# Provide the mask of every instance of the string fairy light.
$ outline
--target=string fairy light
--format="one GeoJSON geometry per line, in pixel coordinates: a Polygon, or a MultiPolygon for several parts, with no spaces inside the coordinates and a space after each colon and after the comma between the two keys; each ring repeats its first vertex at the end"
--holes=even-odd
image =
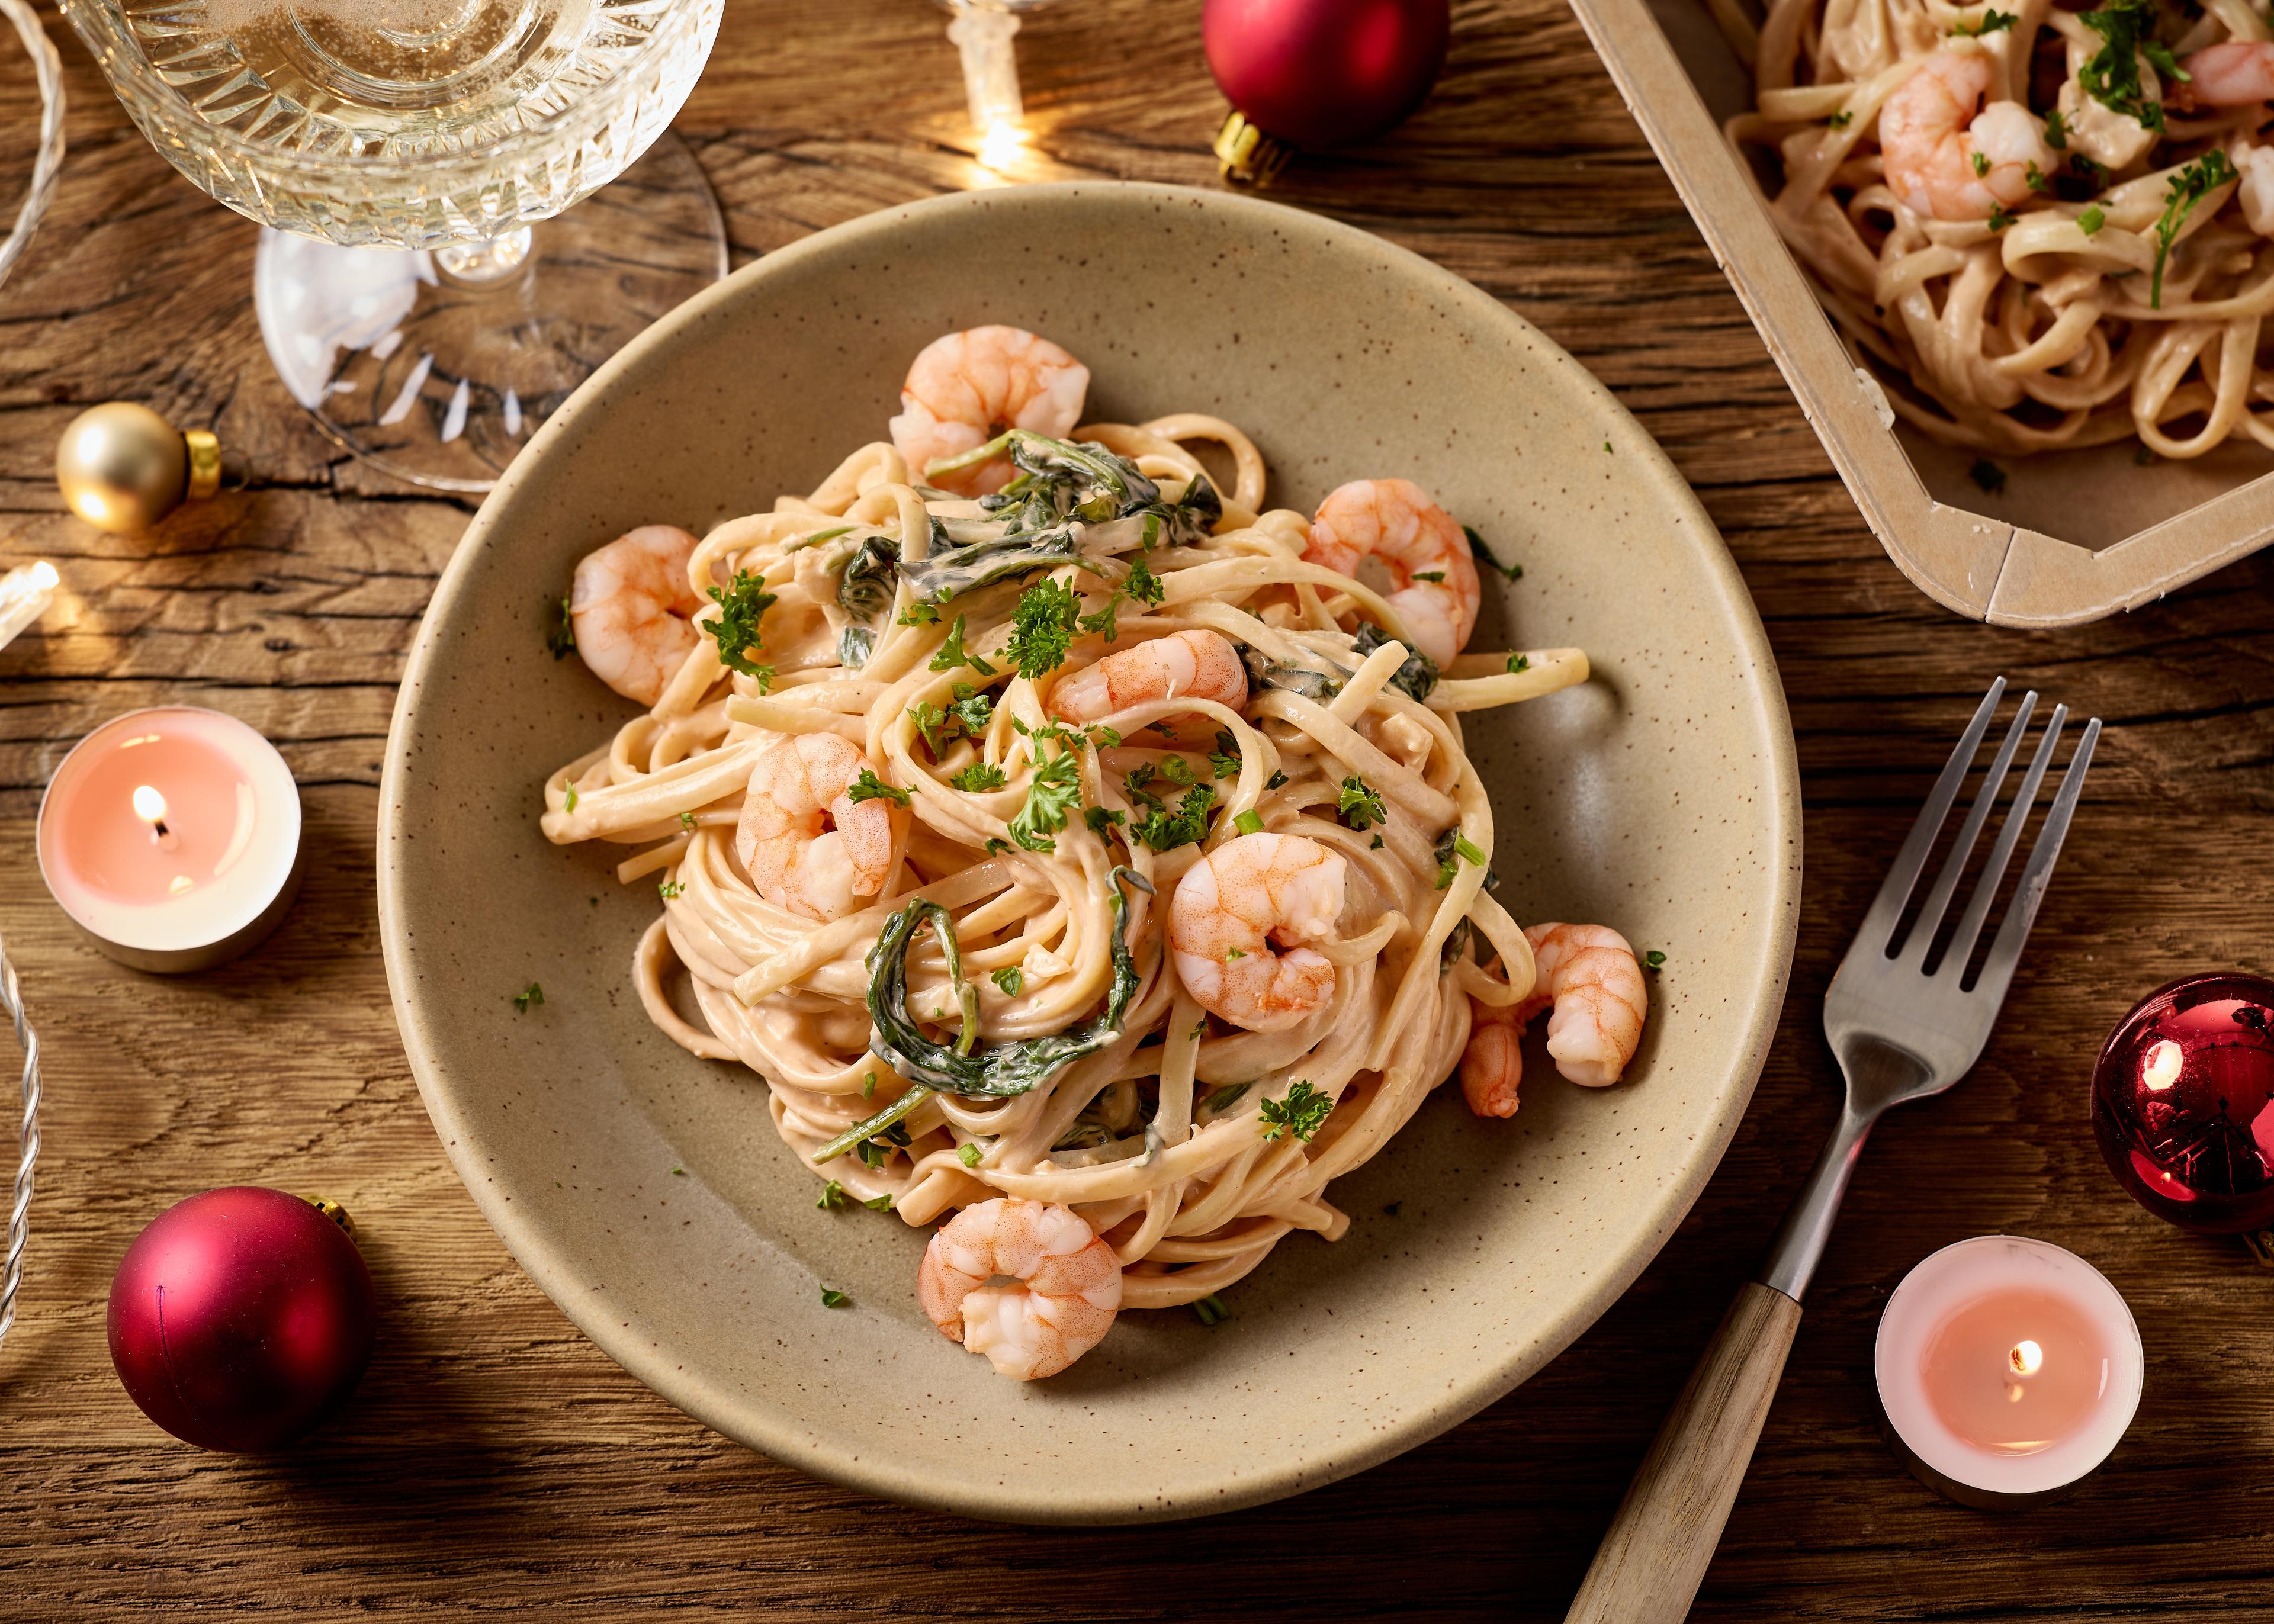
{"type": "Polygon", "coordinates": [[[4,649],[17,635],[46,612],[61,581],[56,568],[43,560],[0,574],[0,649],[4,649]]]}
{"type": "Polygon", "coordinates": [[[1013,42],[1020,24],[1020,13],[1035,9],[1048,0],[941,0],[953,14],[946,34],[958,50],[965,83],[969,119],[980,139],[975,156],[983,167],[998,170],[1015,161],[1029,139],[1013,42]]]}

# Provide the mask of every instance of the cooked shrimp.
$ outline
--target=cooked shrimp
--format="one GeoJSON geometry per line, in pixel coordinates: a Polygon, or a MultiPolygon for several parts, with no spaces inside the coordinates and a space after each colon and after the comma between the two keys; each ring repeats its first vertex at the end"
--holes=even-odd
{"type": "Polygon", "coordinates": [[[761,897],[793,913],[825,922],[852,913],[857,899],[877,895],[888,879],[909,814],[884,796],[855,802],[846,792],[871,764],[857,746],[833,732],[787,735],[762,753],[752,771],[736,832],[736,850],[761,897]]]}
{"type": "Polygon", "coordinates": [[[2231,150],[2231,159],[2240,178],[2236,195],[2245,221],[2253,231],[2263,237],[2274,238],[2274,147],[2260,146],[2248,140],[2236,140],[2231,150]]]}
{"type": "Polygon", "coordinates": [[[2230,40],[2206,47],[2188,56],[2181,64],[2187,77],[2172,88],[2169,100],[2190,107],[2237,107],[2274,100],[2274,41],[2230,40]]]}
{"type": "Polygon", "coordinates": [[[1017,1198],[998,1198],[965,1207],[931,1236],[919,1269],[918,1289],[921,1305],[943,1335],[988,1357],[998,1373],[1020,1381],[1045,1378],[1064,1370],[1100,1342],[1114,1321],[1122,1299],[1123,1274],[1115,1251],[1069,1207],[1017,1198]],[[1018,1282],[1002,1287],[986,1283],[1000,1274],[1018,1282]]]}
{"type": "Polygon", "coordinates": [[[1331,492],[1316,511],[1304,554],[1306,560],[1356,579],[1362,556],[1378,558],[1390,570],[1395,588],[1388,600],[1421,652],[1442,666],[1451,663],[1474,630],[1481,602],[1480,583],[1465,532],[1420,487],[1401,477],[1352,481],[1331,492]]]}
{"type": "Polygon", "coordinates": [[[698,538],[675,526],[651,525],[636,528],[583,558],[575,570],[569,612],[576,650],[590,670],[619,694],[652,707],[695,646],[698,636],[690,619],[702,604],[689,580],[689,561],[698,538]]]}
{"type": "Polygon", "coordinates": [[[1346,860],[1318,842],[1300,836],[1258,833],[1237,837],[1195,862],[1178,883],[1166,931],[1179,980],[1201,1007],[1246,1030],[1270,1033],[1295,1026],[1326,1004],[1335,989],[1335,967],[1325,957],[1299,944],[1332,937],[1344,901],[1346,860]],[[1291,950],[1273,951],[1273,941],[1291,950]]]}
{"type": "Polygon", "coordinates": [[[945,335],[920,351],[901,388],[902,412],[890,422],[891,437],[917,479],[966,494],[987,494],[1003,488],[1015,471],[1005,457],[933,480],[925,473],[930,463],[970,452],[1013,426],[1061,439],[1075,426],[1081,417],[1089,376],[1088,369],[1059,346],[1021,329],[1005,326],[987,326],[945,335]]]}
{"type": "Polygon", "coordinates": [[[1472,1027],[1458,1069],[1463,1094],[1472,1111],[1480,1116],[1509,1117],[1517,1113],[1521,1074],[1520,1042],[1525,1024],[1517,1016],[1518,1005],[1488,1006],[1472,998],[1472,1027]]]}
{"type": "Polygon", "coordinates": [[[2040,120],[2019,102],[1982,102],[1992,86],[1992,67],[1986,56],[1946,49],[1934,52],[1886,99],[1879,117],[1879,139],[1887,183],[1906,205],[1922,215],[1948,221],[1987,220],[2000,207],[2014,207],[2033,195],[2031,173],[2041,178],[2055,166],[2040,120]]]}
{"type": "MultiPolygon", "coordinates": [[[[1148,641],[1110,655],[1060,680],[1050,694],[1052,712],[1067,722],[1093,723],[1135,705],[1181,696],[1217,702],[1238,711],[1248,697],[1246,671],[1237,649],[1227,638],[1211,630],[1190,629],[1148,641]]],[[[1177,739],[1173,717],[1163,719],[1169,738],[1177,739]]],[[[1201,736],[1206,737],[1217,725],[1209,721],[1201,736]]]]}

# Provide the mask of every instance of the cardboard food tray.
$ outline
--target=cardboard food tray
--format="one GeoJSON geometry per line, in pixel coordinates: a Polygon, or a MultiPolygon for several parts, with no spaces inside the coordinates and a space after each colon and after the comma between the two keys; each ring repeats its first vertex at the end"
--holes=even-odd
{"type": "Polygon", "coordinates": [[[1939,445],[1894,419],[1879,383],[1856,365],[1770,220],[1757,188],[1722,136],[1722,122],[1751,106],[1751,79],[1700,0],[1572,0],[1574,9],[1870,525],[1895,563],[1929,596],[1964,615],[2006,626],[2046,628],[2085,623],[2149,601],[2274,541],[2274,455],[2240,436],[2198,460],[2138,464],[2133,440],[2091,449],[1996,458],[2008,477],[2001,492],[1985,494],[1969,477],[1977,454],[1939,445]]]}

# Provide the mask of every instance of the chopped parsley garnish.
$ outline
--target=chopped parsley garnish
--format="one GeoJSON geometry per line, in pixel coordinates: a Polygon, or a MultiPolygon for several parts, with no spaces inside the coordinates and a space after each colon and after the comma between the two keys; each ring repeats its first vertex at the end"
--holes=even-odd
{"type": "Polygon", "coordinates": [[[1962,23],[1954,26],[1952,32],[1958,36],[1980,37],[1994,33],[2012,29],[2018,20],[2016,14],[2002,12],[1993,8],[1987,11],[1979,25],[1970,28],[1962,23]]]}
{"type": "Polygon", "coordinates": [[[1337,815],[1348,828],[1361,831],[1374,825],[1387,823],[1387,810],[1382,796],[1359,777],[1351,776],[1342,780],[1338,798],[1337,815]]]}
{"type": "Polygon", "coordinates": [[[1134,821],[1132,829],[1135,838],[1157,853],[1203,839],[1208,833],[1209,814],[1215,802],[1215,792],[1209,785],[1199,785],[1186,791],[1176,811],[1172,814],[1156,807],[1134,821]]]}
{"type": "Polygon", "coordinates": [[[823,1286],[820,1290],[821,1302],[825,1308],[836,1308],[847,1304],[851,1299],[845,1292],[823,1286]]]}
{"type": "Polygon", "coordinates": [[[922,628],[937,625],[939,618],[939,609],[933,604],[918,601],[911,604],[898,618],[898,623],[904,626],[922,628]]]}
{"type": "Polygon", "coordinates": [[[1027,803],[1008,824],[1012,840],[1030,852],[1054,852],[1056,843],[1049,837],[1065,828],[1069,812],[1081,805],[1080,760],[1069,751],[1036,766],[1027,803]]]}
{"type": "Polygon", "coordinates": [[[877,1074],[872,1071],[864,1075],[862,1090],[863,1099],[872,1098],[877,1083],[877,1074]]]}
{"type": "Polygon", "coordinates": [[[910,803],[911,793],[908,790],[890,785],[878,778],[872,769],[863,768],[859,776],[846,791],[847,800],[857,804],[876,799],[885,799],[901,808],[910,803]]]}
{"type": "Polygon", "coordinates": [[[573,813],[576,809],[579,799],[578,791],[573,783],[567,786],[564,800],[563,811],[573,813]]]}
{"type": "Polygon", "coordinates": [[[1383,838],[1377,833],[1371,841],[1369,849],[1374,850],[1382,849],[1384,843],[1383,838]]]}
{"type": "Polygon", "coordinates": [[[683,1168],[675,1166],[669,1170],[671,1175],[683,1177],[687,1176],[683,1168]]]}
{"type": "Polygon", "coordinates": [[[2195,162],[2181,168],[2168,182],[2165,208],[2154,228],[2157,242],[2151,286],[2150,307],[2160,308],[2161,286],[2169,252],[2195,204],[2210,191],[2238,177],[2225,149],[2213,147],[2195,162]]]}
{"type": "Polygon", "coordinates": [[[557,662],[576,649],[570,597],[564,595],[558,602],[556,612],[548,613],[549,622],[546,638],[546,646],[557,662]]]}
{"type": "Polygon", "coordinates": [[[2149,447],[2143,444],[2135,449],[2133,459],[2136,466],[2144,467],[2152,466],[2160,460],[2157,455],[2149,447]]]}
{"type": "Polygon", "coordinates": [[[682,827],[691,832],[698,826],[694,812],[683,810],[679,816],[682,827]]]}
{"type": "Polygon", "coordinates": [[[1157,605],[1164,600],[1165,589],[1156,575],[1150,569],[1143,557],[1133,558],[1125,589],[1129,597],[1149,605],[1157,605]]]}
{"type": "Polygon", "coordinates": [[[512,1000],[518,1013],[525,1013],[531,1007],[544,1005],[546,999],[541,986],[535,981],[531,981],[524,991],[513,996],[512,1000]]]}
{"type": "Polygon", "coordinates": [[[1831,116],[1828,121],[1830,128],[1835,131],[1844,131],[1853,123],[1854,115],[1851,110],[1842,109],[1831,116]]]}
{"type": "Polygon", "coordinates": [[[2058,108],[2046,114],[2044,124],[2044,138],[2048,147],[2057,151],[2066,150],[2067,133],[2064,115],[2058,108]]]}
{"type": "Polygon", "coordinates": [[[966,1168],[976,1168],[983,1158],[983,1152],[976,1143],[965,1143],[957,1152],[958,1159],[966,1168]]]}
{"type": "Polygon", "coordinates": [[[949,719],[945,712],[926,701],[920,701],[907,710],[907,714],[935,760],[941,755],[948,736],[945,732],[949,719]]]}
{"type": "Polygon", "coordinates": [[[1215,735],[1216,749],[1210,753],[1208,759],[1215,778],[1221,779],[1237,776],[1242,766],[1234,735],[1227,729],[1219,729],[1215,735]]]}
{"type": "Polygon", "coordinates": [[[659,883],[658,890],[659,897],[666,901],[674,900],[683,894],[685,888],[682,883],[675,882],[664,882],[659,883]]]}
{"type": "Polygon", "coordinates": [[[1181,787],[1188,787],[1197,780],[1188,763],[1181,756],[1171,755],[1163,757],[1159,765],[1160,776],[1170,784],[1181,787]]]}
{"type": "Polygon", "coordinates": [[[1216,1296],[1211,1294],[1192,1302],[1191,1306],[1203,1326],[1212,1327],[1230,1317],[1228,1311],[1216,1296]]]}
{"type": "Polygon", "coordinates": [[[2165,78],[2184,80],[2189,77],[2179,65],[2169,49],[2152,37],[2161,10],[2158,0],[2111,0],[2097,10],[2080,14],[2078,20],[2101,35],[2105,42],[2101,49],[2079,69],[2079,82],[2084,91],[2115,113],[2135,119],[2146,131],[2161,132],[2165,124],[2162,102],[2147,100],[2139,76],[2139,60],[2143,57],[2165,78]]]}
{"type": "Polygon", "coordinates": [[[1247,957],[1246,951],[1235,947],[1227,950],[1224,958],[1225,962],[1229,962],[1247,957]]]}
{"type": "Polygon", "coordinates": [[[1020,673],[1031,680],[1038,679],[1062,665],[1077,623],[1079,599],[1072,587],[1065,583],[1046,579],[1023,590],[1013,611],[1013,629],[1005,650],[1020,673]]]}
{"type": "Polygon", "coordinates": [[[708,596],[719,607],[719,614],[702,624],[716,642],[719,661],[729,669],[758,680],[762,693],[770,683],[772,669],[755,663],[749,656],[761,647],[761,621],[764,611],[777,601],[776,596],[764,591],[764,577],[740,569],[725,590],[714,585],[708,589],[708,596]]]}
{"type": "Polygon", "coordinates": [[[1986,154],[1977,150],[1970,154],[1970,162],[1977,177],[1986,177],[1990,168],[1990,161],[1986,154]]]}
{"type": "Polygon", "coordinates": [[[839,1210],[849,1206],[851,1199],[840,1181],[832,1178],[825,1184],[816,1203],[817,1207],[822,1210],[839,1210]]]}
{"type": "Polygon", "coordinates": [[[1267,792],[1284,787],[1289,781],[1287,775],[1283,771],[1276,770],[1265,780],[1264,787],[1267,792]]]}
{"type": "Polygon", "coordinates": [[[2001,230],[2017,217],[2007,212],[2001,204],[1993,203],[1993,208],[1987,222],[1987,228],[1993,234],[2001,230]]]}
{"type": "Polygon", "coordinates": [[[949,777],[948,783],[956,789],[968,793],[984,793],[1000,789],[1007,783],[1001,767],[983,762],[977,762],[966,766],[949,777]]]}
{"type": "Polygon", "coordinates": [[[1227,1085],[1214,1091],[1205,1101],[1205,1108],[1214,1114],[1221,1114],[1238,1102],[1255,1085],[1252,1082],[1227,1085]]]}
{"type": "Polygon", "coordinates": [[[2050,183],[2033,160],[2027,164],[2025,171],[2025,183],[2032,192],[2042,193],[2050,191],[2050,183]]]}
{"type": "Polygon", "coordinates": [[[941,648],[929,662],[929,669],[934,672],[943,672],[967,665],[985,675],[997,675],[998,668],[983,658],[967,652],[964,644],[966,618],[959,613],[941,648]]]}
{"type": "Polygon", "coordinates": [[[1118,639],[1118,612],[1124,595],[1118,589],[1110,595],[1103,608],[1091,613],[1080,616],[1076,625],[1085,634],[1101,635],[1109,644],[1118,639]]]}
{"type": "Polygon", "coordinates": [[[1008,843],[998,838],[991,838],[984,844],[984,849],[990,854],[1006,854],[1013,849],[1008,843]]]}
{"type": "Polygon", "coordinates": [[[1284,1132],[1291,1132],[1297,1139],[1309,1142],[1334,1108],[1334,1101],[1306,1080],[1298,1081],[1281,1100],[1264,1100],[1260,1109],[1264,1140],[1277,1141],[1284,1132]]]}
{"type": "Polygon", "coordinates": [[[1257,812],[1251,808],[1243,810],[1235,816],[1234,825],[1242,835],[1251,835],[1263,833],[1265,826],[1262,818],[1257,812]]]}
{"type": "Polygon", "coordinates": [[[1126,822],[1123,812],[1099,807],[1088,807],[1084,809],[1085,821],[1089,830],[1102,840],[1105,838],[1110,830],[1126,822]]]}
{"type": "Polygon", "coordinates": [[[1473,865],[1487,868],[1487,886],[1493,884],[1495,878],[1489,870],[1487,855],[1466,838],[1455,825],[1442,835],[1434,851],[1439,864],[1436,886],[1440,891],[1447,888],[1457,876],[1459,861],[1465,860],[1473,865]]]}
{"type": "Polygon", "coordinates": [[[1985,493],[1995,495],[2002,493],[2007,477],[2005,470],[1986,459],[1977,459],[1969,470],[1969,477],[1985,493]]]}
{"type": "Polygon", "coordinates": [[[857,1154],[863,1165],[874,1170],[882,1168],[890,1153],[889,1148],[870,1139],[860,1142],[856,1148],[857,1154]]]}
{"type": "Polygon", "coordinates": [[[1445,581],[1445,572],[1442,570],[1414,572],[1410,575],[1412,580],[1441,584],[1445,581]]]}
{"type": "Polygon", "coordinates": [[[1650,950],[1642,956],[1645,967],[1654,971],[1662,967],[1667,961],[1667,953],[1658,950],[1650,950]]]}
{"type": "Polygon", "coordinates": [[[1523,653],[1515,653],[1509,656],[1506,665],[1506,670],[1509,674],[1520,674],[1526,672],[1530,669],[1528,656],[1523,653]]]}
{"type": "Polygon", "coordinates": [[[968,735],[975,736],[991,725],[994,700],[991,694],[978,690],[971,685],[959,682],[952,687],[953,701],[948,708],[948,713],[961,725],[968,735]]]}
{"type": "Polygon", "coordinates": [[[2098,205],[2088,206],[2080,213],[2075,222],[2082,232],[2089,237],[2097,234],[2105,222],[2105,212],[2098,205]]]}
{"type": "Polygon", "coordinates": [[[1506,577],[1511,583],[1521,579],[1525,571],[1520,564],[1511,565],[1502,562],[1487,545],[1477,530],[1463,524],[1462,529],[1470,544],[1473,557],[1506,577]]]}
{"type": "Polygon", "coordinates": [[[1023,985],[1022,973],[1018,966],[1007,966],[992,973],[990,979],[1006,996],[1016,996],[1021,993],[1023,985]]]}
{"type": "Polygon", "coordinates": [[[891,1210],[894,1203],[894,1197],[890,1193],[863,1200],[862,1205],[870,1210],[880,1212],[891,1210]]]}

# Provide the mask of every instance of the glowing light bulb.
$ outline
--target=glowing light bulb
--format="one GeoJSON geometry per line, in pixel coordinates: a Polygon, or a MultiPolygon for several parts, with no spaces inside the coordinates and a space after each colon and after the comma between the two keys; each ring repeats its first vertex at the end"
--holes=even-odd
{"type": "Polygon", "coordinates": [[[39,560],[32,566],[31,579],[34,589],[51,590],[60,584],[60,575],[53,565],[44,560],[39,560]]]}
{"type": "Polygon", "coordinates": [[[40,560],[0,574],[0,648],[4,648],[12,639],[47,611],[60,583],[60,575],[50,562],[40,560]]]}
{"type": "Polygon", "coordinates": [[[2158,1092],[2168,1090],[2177,1082],[2184,1068],[2185,1054],[2177,1042],[2168,1039],[2159,1041],[2150,1049],[2142,1059],[2142,1081],[2148,1089],[2158,1092]]]}

